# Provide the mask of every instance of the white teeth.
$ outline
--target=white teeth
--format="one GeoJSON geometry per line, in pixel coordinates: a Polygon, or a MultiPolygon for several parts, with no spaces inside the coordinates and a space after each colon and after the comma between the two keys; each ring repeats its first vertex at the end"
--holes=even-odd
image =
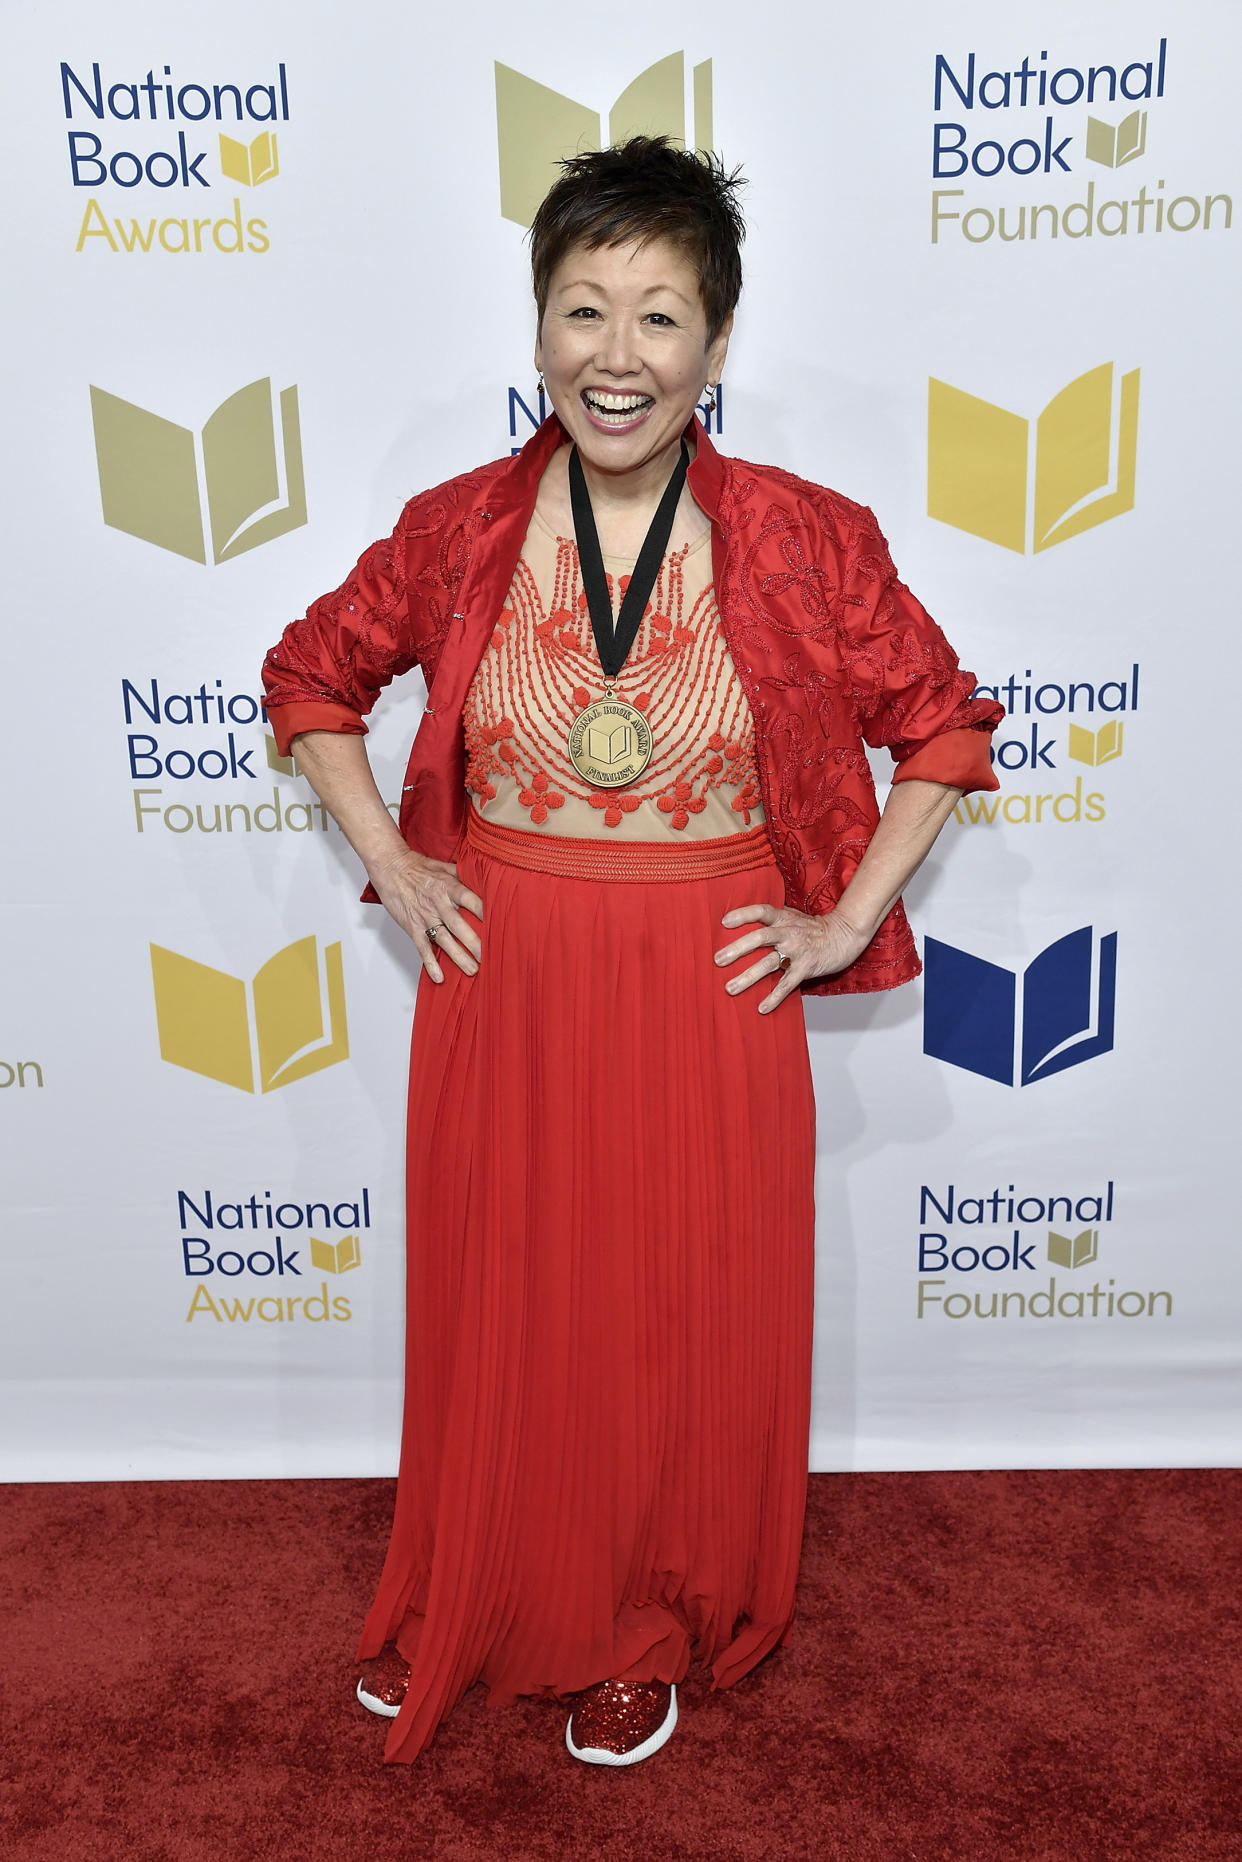
{"type": "Polygon", "coordinates": [[[593,411],[599,414],[616,416],[621,415],[628,416],[644,409],[651,404],[651,397],[639,394],[622,394],[600,391],[586,391],[584,398],[593,411]]]}

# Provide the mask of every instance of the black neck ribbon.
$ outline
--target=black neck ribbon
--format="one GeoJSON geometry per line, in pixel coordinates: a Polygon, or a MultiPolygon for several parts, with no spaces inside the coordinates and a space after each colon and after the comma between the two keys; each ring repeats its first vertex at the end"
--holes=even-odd
{"type": "Polygon", "coordinates": [[[601,550],[587,484],[576,445],[571,452],[569,463],[570,493],[582,579],[601,665],[608,680],[615,678],[623,666],[634,641],[663,559],[690,461],[687,447],[683,438],[679,462],[674,469],[646,535],[614,623],[601,550]]]}

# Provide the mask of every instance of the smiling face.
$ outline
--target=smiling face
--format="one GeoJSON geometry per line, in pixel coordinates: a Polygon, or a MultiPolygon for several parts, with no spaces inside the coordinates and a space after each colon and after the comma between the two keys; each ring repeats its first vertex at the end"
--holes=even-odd
{"type": "Polygon", "coordinates": [[[665,471],[707,382],[720,379],[733,317],[710,343],[696,272],[684,255],[666,239],[643,244],[571,249],[552,276],[535,355],[553,406],[588,469],[601,474],[643,477],[665,471]]]}

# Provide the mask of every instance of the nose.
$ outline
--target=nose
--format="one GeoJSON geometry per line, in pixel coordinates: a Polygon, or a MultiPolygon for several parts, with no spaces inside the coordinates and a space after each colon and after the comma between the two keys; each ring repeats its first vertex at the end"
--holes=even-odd
{"type": "Polygon", "coordinates": [[[595,366],[601,371],[617,378],[641,372],[643,366],[634,331],[624,319],[613,318],[603,327],[595,358],[595,366]]]}

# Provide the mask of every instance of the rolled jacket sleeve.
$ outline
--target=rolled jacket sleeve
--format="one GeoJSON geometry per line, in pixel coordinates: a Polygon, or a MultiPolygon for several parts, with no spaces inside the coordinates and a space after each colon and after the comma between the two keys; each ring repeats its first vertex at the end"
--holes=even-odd
{"type": "Polygon", "coordinates": [[[863,507],[845,588],[845,626],[851,686],[865,741],[873,747],[887,747],[897,764],[892,780],[924,779],[971,791],[1000,788],[990,760],[991,735],[1006,713],[998,701],[974,697],[976,676],[963,669],[941,629],[897,575],[886,542],[872,513],[863,507]]]}
{"type": "Polygon", "coordinates": [[[401,523],[390,536],[369,546],[341,587],[315,601],[302,619],[292,622],[266,656],[262,670],[267,715],[280,753],[287,756],[292,739],[301,732],[315,729],[365,735],[364,716],[371,710],[385,685],[418,663],[411,630],[401,523]]]}

